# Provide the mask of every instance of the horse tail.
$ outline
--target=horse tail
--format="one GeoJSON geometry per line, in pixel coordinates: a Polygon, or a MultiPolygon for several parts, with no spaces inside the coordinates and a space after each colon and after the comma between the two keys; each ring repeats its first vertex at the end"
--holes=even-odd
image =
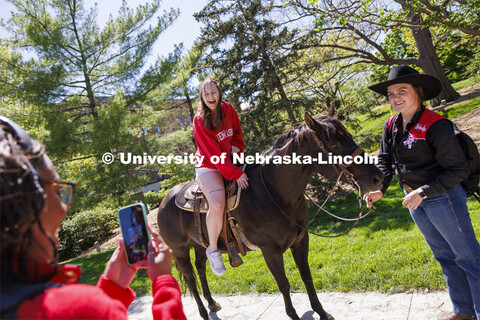
{"type": "Polygon", "coordinates": [[[187,285],[186,284],[184,275],[178,266],[178,265],[175,258],[173,262],[173,265],[177,271],[179,276],[178,282],[182,293],[186,294],[187,289],[187,285]]]}
{"type": "MultiPolygon", "coordinates": [[[[179,278],[178,280],[181,291],[184,294],[186,294],[188,287],[186,280],[184,275],[178,266],[178,265],[175,259],[174,258],[173,265],[177,271],[179,276],[179,278]]],[[[193,271],[192,273],[194,277],[197,288],[201,288],[197,274],[194,270],[192,270],[193,271]]],[[[190,294],[191,295],[192,295],[191,291],[190,294]]]]}

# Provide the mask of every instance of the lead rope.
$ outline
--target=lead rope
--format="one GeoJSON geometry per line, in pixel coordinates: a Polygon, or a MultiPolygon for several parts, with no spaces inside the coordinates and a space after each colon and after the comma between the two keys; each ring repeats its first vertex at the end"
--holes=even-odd
{"type": "Polygon", "coordinates": [[[273,198],[270,193],[265,183],[263,176],[262,170],[262,166],[260,166],[260,175],[262,183],[267,194],[273,202],[277,208],[284,216],[298,227],[305,232],[307,232],[320,237],[333,238],[343,236],[349,233],[357,224],[359,220],[367,216],[372,210],[372,207],[366,214],[362,215],[361,189],[359,185],[354,181],[350,175],[349,180],[353,180],[353,183],[358,187],[359,195],[357,198],[359,201],[359,216],[355,219],[350,219],[339,217],[331,213],[322,207],[324,206],[331,196],[336,187],[339,185],[341,177],[346,172],[343,170],[341,171],[337,180],[336,184],[329,193],[326,199],[321,206],[315,201],[305,192],[304,193],[309,199],[313,203],[319,208],[313,218],[309,220],[309,221],[306,227],[300,225],[289,216],[284,211],[277,203],[273,198]],[[345,232],[341,234],[332,236],[322,235],[314,232],[307,229],[308,227],[314,220],[320,211],[321,210],[325,212],[333,217],[343,221],[355,221],[355,223],[345,232]]]}
{"type": "MultiPolygon", "coordinates": [[[[333,217],[339,220],[344,221],[355,221],[355,223],[345,232],[339,235],[330,236],[322,235],[309,231],[308,232],[321,237],[332,238],[339,237],[347,234],[358,224],[359,220],[364,218],[369,215],[372,210],[372,207],[366,214],[362,215],[363,212],[362,209],[361,195],[357,196],[357,198],[359,201],[359,217],[350,219],[348,218],[343,218],[335,215],[331,213],[323,207],[325,205],[326,201],[320,206],[317,202],[310,197],[305,191],[304,193],[308,198],[308,199],[319,208],[314,216],[307,225],[307,229],[321,210],[333,217]]],[[[327,199],[327,201],[331,194],[334,189],[333,188],[327,199]]],[[[360,189],[359,187],[359,195],[360,193],[360,189]]],[[[337,179],[337,184],[339,181],[337,179]]],[[[340,175],[339,179],[342,176],[340,175]]]]}

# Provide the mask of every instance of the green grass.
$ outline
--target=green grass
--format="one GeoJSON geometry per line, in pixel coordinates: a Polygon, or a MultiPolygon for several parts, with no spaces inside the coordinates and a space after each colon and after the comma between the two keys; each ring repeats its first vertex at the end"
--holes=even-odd
{"type": "Polygon", "coordinates": [[[471,111],[472,111],[477,108],[480,107],[480,96],[460,104],[451,107],[447,109],[441,110],[438,113],[450,119],[453,119],[471,111]]]}
{"type": "MultiPolygon", "coordinates": [[[[102,252],[90,255],[86,257],[79,257],[63,262],[66,264],[75,264],[82,268],[82,275],[79,282],[85,284],[96,285],[100,276],[103,272],[108,261],[113,253],[114,249],[110,249],[102,252]]],[[[151,282],[148,277],[145,269],[140,269],[131,284],[131,288],[139,295],[151,294],[151,282]]],[[[173,274],[178,280],[178,274],[175,269],[173,274]]]]}
{"type": "Polygon", "coordinates": [[[477,84],[480,81],[475,77],[474,77],[461,81],[457,82],[452,84],[452,87],[457,91],[470,86],[477,84]]]}
{"type": "MultiPolygon", "coordinates": [[[[386,195],[375,207],[371,214],[360,222],[348,235],[337,238],[322,238],[310,234],[309,261],[316,289],[328,291],[350,291],[373,290],[385,292],[399,292],[414,289],[428,288],[433,290],[445,289],[445,283],[439,266],[418,229],[413,222],[407,210],[401,206],[402,192],[397,184],[393,182],[386,195]]],[[[277,292],[278,288],[259,251],[247,253],[243,265],[237,268],[231,268],[228,264],[227,255],[223,256],[227,269],[227,275],[223,277],[215,277],[207,267],[210,289],[215,293],[224,293],[277,292]]],[[[86,257],[73,259],[67,262],[81,266],[84,271],[81,283],[96,284],[113,250],[109,250],[86,257]]],[[[340,234],[348,229],[351,223],[337,221],[321,212],[309,229],[325,235],[340,234]]],[[[358,213],[356,195],[352,194],[337,201],[328,203],[327,210],[344,217],[355,217],[358,213]]],[[[304,290],[303,284],[290,252],[284,253],[285,270],[293,291],[304,290]]],[[[145,271],[141,269],[132,284],[132,288],[140,295],[151,294],[151,285],[145,271]]],[[[480,204],[470,197],[468,204],[476,233],[480,235],[480,204]]],[[[179,278],[178,272],[174,268],[173,277],[179,278]]],[[[310,208],[310,215],[316,214],[315,208],[310,208]]]]}
{"type": "MultiPolygon", "coordinates": [[[[387,105],[383,105],[373,108],[372,111],[373,117],[369,117],[369,114],[362,114],[357,117],[360,121],[361,130],[357,133],[362,134],[367,134],[372,133],[381,134],[383,126],[386,120],[392,115],[396,113],[394,109],[393,111],[391,107],[388,103],[387,105]]],[[[351,128],[346,127],[351,131],[351,128]]]]}

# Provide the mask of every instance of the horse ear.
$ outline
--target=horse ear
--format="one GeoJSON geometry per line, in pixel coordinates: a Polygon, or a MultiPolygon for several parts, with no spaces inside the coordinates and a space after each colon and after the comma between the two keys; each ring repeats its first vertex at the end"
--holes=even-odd
{"type": "Polygon", "coordinates": [[[328,110],[327,114],[332,117],[333,117],[335,113],[335,109],[338,102],[340,101],[337,100],[335,100],[331,102],[329,107],[328,110]]]}
{"type": "Polygon", "coordinates": [[[304,120],[307,126],[311,129],[313,129],[314,124],[315,120],[312,118],[308,112],[305,112],[304,115],[304,120]]]}
{"type": "Polygon", "coordinates": [[[313,119],[313,117],[307,112],[305,112],[304,117],[305,122],[306,124],[310,129],[315,131],[320,127],[317,121],[313,119]]]}

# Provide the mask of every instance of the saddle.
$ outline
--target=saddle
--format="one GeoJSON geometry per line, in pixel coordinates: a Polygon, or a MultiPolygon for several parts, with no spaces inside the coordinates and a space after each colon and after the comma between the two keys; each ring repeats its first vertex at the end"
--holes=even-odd
{"type": "MultiPolygon", "coordinates": [[[[195,203],[198,198],[200,199],[198,208],[201,213],[207,213],[209,208],[208,203],[201,190],[196,179],[187,183],[180,191],[176,196],[175,200],[175,204],[181,209],[192,212],[196,211],[195,210],[195,203]]],[[[226,197],[226,208],[232,212],[237,207],[240,200],[241,190],[235,182],[236,181],[226,181],[225,189],[226,197]]]]}
{"type": "MultiPolygon", "coordinates": [[[[220,236],[224,240],[227,250],[229,256],[229,260],[232,267],[236,267],[244,263],[238,253],[239,252],[244,256],[246,255],[245,251],[244,244],[251,250],[258,250],[258,248],[247,240],[240,226],[230,212],[237,208],[239,203],[242,189],[238,187],[237,183],[234,181],[225,180],[225,192],[226,202],[223,221],[223,227],[220,236]]],[[[206,231],[203,226],[201,218],[201,214],[207,213],[208,209],[208,203],[196,180],[194,180],[185,185],[176,196],[175,203],[180,209],[193,213],[197,235],[199,242],[203,247],[207,248],[209,244],[205,235],[206,231]]]]}

